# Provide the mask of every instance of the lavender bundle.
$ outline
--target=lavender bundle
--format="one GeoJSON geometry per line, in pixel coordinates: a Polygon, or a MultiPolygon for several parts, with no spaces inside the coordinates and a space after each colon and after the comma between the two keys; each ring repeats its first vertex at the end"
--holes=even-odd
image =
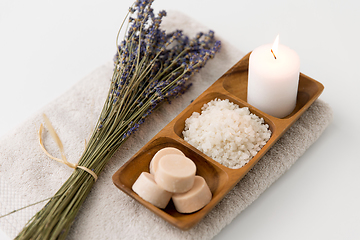
{"type": "MultiPolygon", "coordinates": [[[[202,68],[209,59],[213,57],[220,47],[220,42],[214,40],[214,32],[198,33],[194,38],[190,39],[179,30],[167,34],[160,27],[163,18],[167,12],[162,11],[155,15],[151,6],[153,0],[137,0],[129,10],[128,22],[125,36],[123,41],[117,45],[117,52],[114,59],[114,70],[108,95],[93,133],[77,165],[91,170],[98,176],[114,153],[126,140],[144,121],[147,116],[164,100],[169,101],[171,97],[175,97],[185,92],[190,85],[188,81],[191,76],[202,68]]],[[[78,167],[48,203],[33,217],[15,239],[65,239],[74,220],[76,215],[94,183],[95,179],[92,175],[78,167]]]]}

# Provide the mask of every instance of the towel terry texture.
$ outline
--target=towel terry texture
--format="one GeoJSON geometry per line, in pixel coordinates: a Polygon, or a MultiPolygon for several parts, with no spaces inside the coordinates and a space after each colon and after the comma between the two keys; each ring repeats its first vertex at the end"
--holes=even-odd
{"type": "MultiPolygon", "coordinates": [[[[222,42],[222,50],[192,79],[193,85],[184,95],[172,100],[171,104],[165,103],[158,109],[154,111],[136,133],[132,135],[113,157],[100,176],[82,207],[67,238],[70,239],[210,239],[216,235],[275,181],[291,167],[296,161],[317,139],[332,120],[332,109],[321,100],[317,100],[253,168],[198,225],[188,231],[179,230],[151,212],[118,189],[113,185],[111,177],[122,165],[198,96],[245,55],[220,38],[222,42]]],[[[110,62],[95,70],[60,97],[42,109],[21,125],[0,140],[0,216],[25,205],[39,201],[52,196],[71,174],[73,170],[50,159],[43,153],[38,144],[37,133],[44,112],[48,116],[63,142],[68,161],[76,163],[84,149],[84,141],[89,136],[106,97],[113,68],[110,62]]],[[[30,217],[45,204],[41,203],[32,207],[0,219],[0,228],[11,237],[15,237],[30,217]]],[[[188,17],[178,12],[170,12],[164,20],[163,27],[167,30],[183,29],[186,34],[192,36],[199,31],[208,31],[209,29],[195,22],[188,17]]],[[[52,140],[49,133],[44,131],[44,142],[49,152],[53,155],[59,157],[56,145],[52,140]]]]}

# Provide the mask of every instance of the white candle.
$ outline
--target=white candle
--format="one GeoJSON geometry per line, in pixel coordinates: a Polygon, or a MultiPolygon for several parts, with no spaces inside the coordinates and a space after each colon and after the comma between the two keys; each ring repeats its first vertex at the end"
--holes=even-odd
{"type": "Polygon", "coordinates": [[[249,60],[248,83],[247,102],[262,111],[270,115],[280,118],[286,117],[288,115],[293,111],[296,105],[300,65],[300,60],[296,52],[288,47],[280,44],[278,44],[278,36],[273,45],[269,44],[263,45],[255,49],[251,54],[249,60]]]}

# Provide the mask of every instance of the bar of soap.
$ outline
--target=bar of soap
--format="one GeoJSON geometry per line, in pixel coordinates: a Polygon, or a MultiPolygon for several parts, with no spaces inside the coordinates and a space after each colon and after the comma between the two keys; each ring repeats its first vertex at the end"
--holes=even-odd
{"type": "Polygon", "coordinates": [[[150,173],[154,175],[155,175],[155,171],[156,172],[159,160],[164,156],[168,154],[178,154],[184,156],[185,156],[183,152],[176,148],[172,147],[167,147],[158,151],[153,157],[150,163],[150,173]]]}
{"type": "Polygon", "coordinates": [[[202,208],[211,201],[212,197],[212,194],[206,182],[203,177],[199,176],[195,176],[195,180],[192,189],[187,192],[183,193],[177,193],[172,196],[172,199],[174,204],[177,211],[181,213],[191,213],[196,211],[202,208]]]}
{"type": "Polygon", "coordinates": [[[158,185],[168,191],[174,193],[181,193],[186,192],[192,188],[194,181],[196,170],[196,166],[192,160],[184,156],[177,154],[168,154],[159,159],[157,170],[155,174],[155,180],[158,185]]]}
{"type": "Polygon", "coordinates": [[[154,176],[149,173],[143,171],[135,182],[132,187],[133,191],[139,195],[140,197],[149,202],[155,206],[161,208],[165,208],[171,199],[172,193],[169,192],[165,190],[155,183],[154,176]]]}

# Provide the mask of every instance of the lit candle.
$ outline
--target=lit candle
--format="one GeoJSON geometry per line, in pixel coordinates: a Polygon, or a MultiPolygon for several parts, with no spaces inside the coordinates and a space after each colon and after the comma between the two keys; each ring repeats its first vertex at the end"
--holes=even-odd
{"type": "Polygon", "coordinates": [[[300,65],[300,59],[295,51],[286,46],[279,44],[279,36],[276,37],[273,45],[269,44],[263,45],[253,50],[250,56],[249,61],[248,79],[247,100],[248,103],[262,111],[270,115],[280,118],[286,117],[288,115],[293,111],[296,105],[300,65]]]}

